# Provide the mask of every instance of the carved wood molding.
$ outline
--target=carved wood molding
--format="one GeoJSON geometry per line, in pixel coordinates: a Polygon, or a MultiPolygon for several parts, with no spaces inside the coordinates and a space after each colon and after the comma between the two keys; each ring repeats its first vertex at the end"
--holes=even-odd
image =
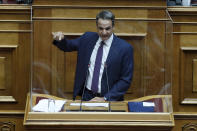
{"type": "Polygon", "coordinates": [[[197,8],[195,7],[190,7],[192,6],[188,7],[185,7],[182,6],[178,7],[168,7],[168,9],[166,9],[170,12],[197,12],[197,8]]]}
{"type": "Polygon", "coordinates": [[[197,131],[197,124],[189,123],[184,125],[183,124],[182,131],[197,131]]]}
{"type": "Polygon", "coordinates": [[[197,104],[197,97],[196,99],[194,98],[184,98],[182,102],[180,103],[183,104],[197,104]]]}
{"type": "MultiPolygon", "coordinates": [[[[120,36],[129,37],[133,37],[131,36],[136,37],[144,37],[148,34],[144,33],[115,33],[115,35],[120,36]]],[[[62,33],[66,36],[80,36],[84,33],[62,33]]],[[[54,32],[53,31],[53,33],[54,33],[54,32]]]]}
{"type": "Polygon", "coordinates": [[[197,22],[173,22],[173,24],[197,24],[197,22]]]}
{"type": "Polygon", "coordinates": [[[29,30],[0,30],[0,33],[31,33],[33,31],[29,30]]]}
{"type": "Polygon", "coordinates": [[[15,124],[14,124],[10,122],[0,122],[0,131],[15,131],[15,124]]]}
{"type": "Polygon", "coordinates": [[[0,113],[1,116],[6,116],[6,117],[10,116],[11,117],[16,117],[21,116],[22,118],[25,112],[23,111],[25,110],[1,110],[0,113]]]}
{"type": "Polygon", "coordinates": [[[0,22],[11,22],[24,23],[31,23],[31,20],[0,20],[0,22]]]}
{"type": "Polygon", "coordinates": [[[18,47],[18,45],[0,45],[0,49],[3,48],[14,49],[18,47]]]}
{"type": "Polygon", "coordinates": [[[189,34],[187,35],[192,34],[197,34],[197,32],[173,32],[173,34],[189,34]]]}
{"type": "Polygon", "coordinates": [[[31,6],[24,5],[12,4],[7,5],[3,4],[1,4],[0,9],[1,10],[30,10],[31,8],[31,6]]]}
{"type": "Polygon", "coordinates": [[[181,47],[182,52],[183,51],[187,51],[194,50],[195,51],[196,50],[197,52],[197,47],[181,47]]]}
{"type": "Polygon", "coordinates": [[[52,0],[41,0],[43,1],[38,0],[34,0],[33,5],[39,5],[37,6],[47,5],[45,6],[52,5],[62,5],[79,6],[107,6],[105,5],[112,6],[145,6],[143,5],[150,6],[156,6],[167,7],[166,2],[162,0],[151,0],[148,2],[145,0],[134,0],[130,1],[126,0],[106,0],[108,1],[104,0],[82,0],[84,1],[79,0],[75,0],[74,2],[71,0],[54,0],[56,1],[52,0]],[[146,3],[146,4],[143,3],[147,2],[146,3]]]}
{"type": "MultiPolygon", "coordinates": [[[[181,50],[180,53],[180,73],[181,71],[180,80],[180,103],[183,104],[197,104],[197,97],[194,97],[194,92],[195,94],[194,90],[197,88],[194,87],[196,82],[192,78],[192,86],[191,88],[193,89],[189,89],[187,90],[191,90],[190,95],[190,97],[187,93],[186,95],[185,88],[185,79],[187,78],[186,75],[186,59],[187,61],[186,55],[190,53],[195,54],[196,54],[197,57],[197,47],[181,47],[180,50],[181,50]]],[[[193,64],[190,66],[193,66],[193,70],[197,67],[194,67],[194,63],[193,62],[194,58],[192,56],[191,60],[193,61],[189,64],[193,64]]],[[[196,74],[192,74],[190,75],[195,75],[196,74]]],[[[193,78],[195,76],[191,77],[193,78]]]]}
{"type": "Polygon", "coordinates": [[[197,115],[196,112],[188,112],[190,113],[186,112],[173,112],[173,115],[176,120],[184,120],[182,119],[196,120],[197,119],[197,115]]]}
{"type": "Polygon", "coordinates": [[[12,102],[10,103],[15,102],[17,101],[12,97],[14,96],[0,96],[0,103],[3,102],[10,102],[8,103],[12,102]]]}
{"type": "MultiPolygon", "coordinates": [[[[33,17],[33,20],[95,20],[95,18],[74,18],[60,17],[33,17]]],[[[137,21],[172,21],[169,19],[164,19],[160,18],[162,19],[158,18],[116,18],[116,22],[118,20],[122,20],[137,21]]]]}

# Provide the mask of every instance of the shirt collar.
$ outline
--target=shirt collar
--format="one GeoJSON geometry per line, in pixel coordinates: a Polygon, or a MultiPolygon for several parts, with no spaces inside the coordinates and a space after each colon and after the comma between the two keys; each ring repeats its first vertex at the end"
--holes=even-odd
{"type": "MultiPolygon", "coordinates": [[[[104,41],[106,46],[110,46],[112,42],[114,36],[113,33],[112,34],[109,38],[110,39],[108,39],[104,41]]],[[[100,36],[98,42],[99,40],[99,44],[102,40],[100,36]]]]}

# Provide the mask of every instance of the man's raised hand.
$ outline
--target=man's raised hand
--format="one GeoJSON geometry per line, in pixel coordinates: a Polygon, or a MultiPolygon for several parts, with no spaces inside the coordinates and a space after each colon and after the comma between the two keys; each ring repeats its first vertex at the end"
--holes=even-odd
{"type": "Polygon", "coordinates": [[[63,38],[64,40],[64,34],[61,32],[52,32],[53,38],[54,40],[61,41],[63,38]]]}

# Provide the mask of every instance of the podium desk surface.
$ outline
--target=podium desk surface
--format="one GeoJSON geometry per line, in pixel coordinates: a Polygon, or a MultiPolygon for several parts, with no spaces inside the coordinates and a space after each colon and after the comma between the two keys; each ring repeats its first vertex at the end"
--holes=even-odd
{"type": "Polygon", "coordinates": [[[32,112],[31,109],[31,101],[34,106],[36,103],[37,98],[47,98],[59,100],[64,100],[64,99],[53,96],[40,94],[36,94],[34,95],[33,95],[31,100],[30,102],[30,97],[28,94],[26,108],[25,112],[24,125],[27,126],[37,125],[42,126],[50,125],[51,126],[59,126],[57,125],[66,126],[74,125],[83,126],[117,126],[132,126],[137,127],[135,126],[159,127],[163,127],[170,128],[174,126],[174,120],[173,116],[171,112],[156,112],[152,113],[148,112],[128,112],[128,107],[127,105],[128,101],[116,102],[110,102],[112,111],[108,113],[108,107],[96,107],[82,107],[82,109],[80,112],[80,106],[70,106],[71,103],[79,103],[79,105],[81,101],[75,101],[67,100],[66,104],[68,106],[64,106],[63,110],[60,112],[32,112]],[[118,110],[114,113],[113,110],[118,110]]]}

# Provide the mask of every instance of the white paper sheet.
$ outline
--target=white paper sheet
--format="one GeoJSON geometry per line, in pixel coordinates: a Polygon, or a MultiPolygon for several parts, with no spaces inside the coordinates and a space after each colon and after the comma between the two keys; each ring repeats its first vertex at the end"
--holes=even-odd
{"type": "MultiPolygon", "coordinates": [[[[109,103],[82,103],[82,106],[97,107],[108,107],[109,103]]],[[[70,103],[70,106],[80,106],[80,103],[70,103]]]]}
{"type": "Polygon", "coordinates": [[[43,99],[39,101],[37,105],[35,105],[32,109],[33,111],[42,112],[57,112],[61,111],[61,110],[63,106],[66,102],[67,101],[61,100],[57,100],[47,99],[43,99]]]}
{"type": "Polygon", "coordinates": [[[143,102],[143,106],[148,107],[153,106],[154,108],[155,104],[152,102],[143,102]]]}

